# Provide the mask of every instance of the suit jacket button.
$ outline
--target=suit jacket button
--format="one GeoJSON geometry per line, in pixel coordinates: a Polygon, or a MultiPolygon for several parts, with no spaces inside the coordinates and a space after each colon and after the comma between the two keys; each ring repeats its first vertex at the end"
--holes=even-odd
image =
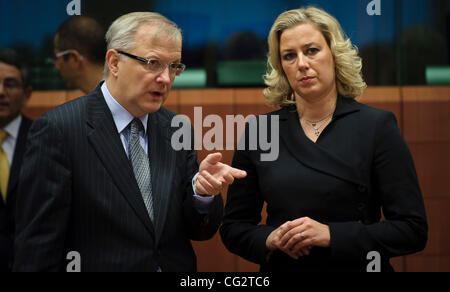
{"type": "Polygon", "coordinates": [[[357,208],[359,211],[363,211],[365,208],[365,204],[363,203],[359,203],[357,207],[357,208]]]}
{"type": "Polygon", "coordinates": [[[362,193],[366,192],[367,190],[367,188],[363,185],[359,185],[358,187],[358,191],[362,193]]]}
{"type": "Polygon", "coordinates": [[[207,214],[203,219],[202,223],[200,224],[203,226],[207,226],[209,224],[210,220],[209,216],[207,214]]]}

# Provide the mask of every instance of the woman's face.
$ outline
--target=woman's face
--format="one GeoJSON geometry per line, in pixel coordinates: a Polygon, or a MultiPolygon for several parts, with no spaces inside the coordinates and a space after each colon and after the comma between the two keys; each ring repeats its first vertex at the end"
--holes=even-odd
{"type": "Polygon", "coordinates": [[[322,33],[313,25],[309,23],[303,23],[285,30],[280,37],[280,52],[281,64],[289,82],[297,97],[312,100],[330,96],[336,97],[337,93],[335,75],[335,65],[332,53],[322,33]]]}

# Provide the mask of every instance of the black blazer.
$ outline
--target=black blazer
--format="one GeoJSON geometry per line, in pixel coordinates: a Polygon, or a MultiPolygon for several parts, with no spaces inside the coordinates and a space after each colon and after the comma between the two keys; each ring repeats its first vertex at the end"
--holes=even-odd
{"type": "MultiPolygon", "coordinates": [[[[424,248],[427,240],[427,224],[423,201],[411,155],[399,131],[394,114],[361,104],[352,99],[339,97],[333,119],[315,143],[308,139],[300,125],[295,105],[268,114],[269,119],[278,114],[280,142],[278,160],[271,162],[261,162],[260,151],[235,151],[233,166],[247,171],[248,177],[235,182],[229,189],[221,235],[224,243],[229,250],[251,261],[260,264],[263,271],[304,270],[310,271],[345,270],[366,271],[366,267],[373,258],[367,259],[369,251],[376,251],[381,254],[381,271],[392,271],[389,258],[416,252],[424,248]],[[310,255],[295,261],[281,251],[274,252],[267,263],[265,255],[265,241],[270,233],[288,220],[294,220],[305,216],[328,225],[331,233],[331,248],[313,248],[310,255]],[[263,202],[267,202],[267,225],[259,225],[263,202]],[[381,208],[386,219],[381,223],[381,208]]],[[[245,138],[249,137],[247,127],[245,138]]]]}
{"type": "Polygon", "coordinates": [[[198,170],[197,155],[195,151],[174,151],[171,146],[171,134],[176,130],[170,127],[171,118],[175,115],[164,108],[149,116],[148,124],[150,161],[154,196],[160,199],[155,204],[156,225],[150,220],[132,170],[131,164],[124,150],[110,111],[107,106],[99,85],[92,93],[56,108],[35,121],[30,131],[17,204],[22,212],[17,218],[16,230],[14,271],[66,271],[66,256],[71,251],[79,252],[81,259],[81,271],[196,271],[196,258],[190,240],[205,240],[211,238],[217,231],[222,218],[223,204],[221,196],[216,196],[211,211],[208,215],[201,215],[193,207],[193,193],[191,180],[198,170]]]}
{"type": "Polygon", "coordinates": [[[14,151],[14,158],[10,168],[10,176],[8,185],[6,205],[0,198],[0,271],[8,271],[12,269],[13,249],[13,241],[15,222],[14,218],[15,214],[15,207],[14,209],[17,194],[20,170],[22,165],[23,156],[25,152],[26,140],[28,131],[32,123],[32,121],[24,116],[22,116],[22,121],[19,130],[15,148],[14,151]]]}

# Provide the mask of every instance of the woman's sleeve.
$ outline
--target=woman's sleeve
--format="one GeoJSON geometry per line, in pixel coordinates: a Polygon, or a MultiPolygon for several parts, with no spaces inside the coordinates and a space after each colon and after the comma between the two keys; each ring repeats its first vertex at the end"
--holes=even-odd
{"type": "Polygon", "coordinates": [[[342,259],[353,260],[365,260],[369,251],[378,251],[382,257],[394,257],[417,252],[425,248],[427,240],[428,229],[424,205],[412,157],[406,143],[400,134],[394,114],[385,111],[377,124],[375,140],[375,149],[372,170],[372,196],[376,196],[381,203],[385,221],[368,225],[358,222],[330,223],[331,243],[331,251],[333,256],[342,259]]]}
{"type": "MultiPolygon", "coordinates": [[[[275,228],[264,225],[258,225],[261,220],[261,213],[264,201],[260,194],[259,182],[255,164],[252,160],[252,152],[247,150],[236,150],[233,158],[232,167],[247,171],[247,177],[243,179],[238,179],[229,187],[228,192],[223,223],[220,232],[223,242],[228,250],[250,261],[261,264],[265,261],[266,255],[266,249],[265,245],[267,237],[275,228]]],[[[248,126],[245,132],[248,133],[248,126]]]]}

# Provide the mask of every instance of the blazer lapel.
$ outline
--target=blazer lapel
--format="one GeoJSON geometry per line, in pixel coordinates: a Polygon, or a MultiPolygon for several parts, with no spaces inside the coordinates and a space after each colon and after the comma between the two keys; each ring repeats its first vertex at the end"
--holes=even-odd
{"type": "Polygon", "coordinates": [[[149,150],[148,150],[150,162],[152,185],[152,193],[154,201],[156,240],[157,245],[162,233],[166,219],[171,193],[174,171],[176,168],[176,156],[171,147],[171,132],[170,121],[167,120],[160,111],[149,115],[148,124],[148,128],[149,150]]]}
{"type": "Polygon", "coordinates": [[[90,130],[87,131],[88,139],[116,185],[142,222],[146,226],[150,233],[154,234],[154,228],[148,214],[133,172],[131,164],[126,154],[121,141],[120,136],[114,123],[112,115],[104,99],[99,85],[96,90],[89,96],[88,107],[88,119],[87,123],[90,130]]]}
{"type": "Polygon", "coordinates": [[[13,162],[11,166],[10,173],[10,180],[8,184],[8,201],[12,200],[11,196],[15,194],[15,191],[18,185],[19,177],[24,154],[25,154],[26,140],[28,131],[32,123],[32,121],[22,115],[22,120],[19,131],[15,149],[14,152],[14,157],[13,162]]]}
{"type": "MultiPolygon", "coordinates": [[[[299,123],[297,110],[295,106],[286,108],[282,112],[280,118],[280,128],[287,128],[287,131],[280,131],[280,135],[290,153],[300,162],[306,166],[321,172],[358,185],[365,185],[360,174],[356,169],[336,155],[329,149],[325,148],[318,143],[314,143],[306,136],[299,123]]],[[[334,114],[333,119],[341,118],[346,115],[351,113],[357,111],[356,107],[350,106],[343,102],[342,98],[338,96],[338,102],[336,110],[334,114]]]]}

